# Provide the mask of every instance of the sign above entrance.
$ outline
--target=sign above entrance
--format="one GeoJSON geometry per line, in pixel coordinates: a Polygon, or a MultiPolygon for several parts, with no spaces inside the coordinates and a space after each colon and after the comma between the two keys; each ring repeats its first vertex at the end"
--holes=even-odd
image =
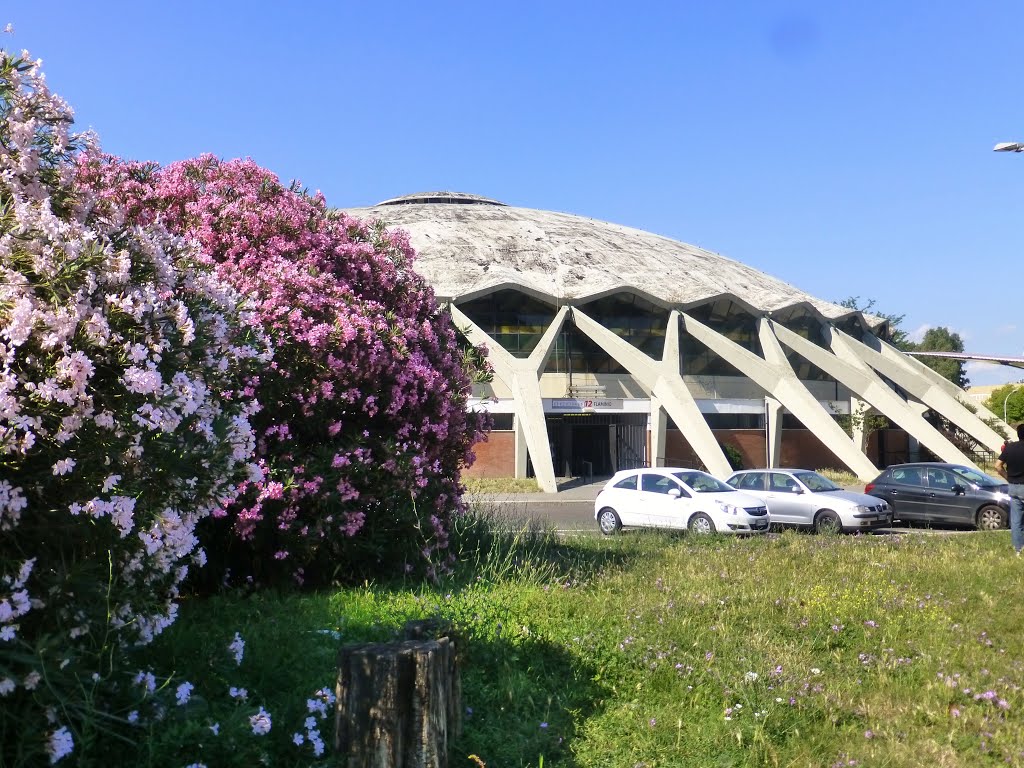
{"type": "Polygon", "coordinates": [[[620,410],[624,407],[622,399],[597,399],[575,398],[569,398],[565,399],[552,399],[550,402],[550,411],[571,412],[579,413],[613,409],[620,410]]]}

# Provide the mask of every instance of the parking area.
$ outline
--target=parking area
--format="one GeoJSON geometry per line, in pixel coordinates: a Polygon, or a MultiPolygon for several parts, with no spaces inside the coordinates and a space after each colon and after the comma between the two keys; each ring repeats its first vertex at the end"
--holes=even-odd
{"type": "MultiPolygon", "coordinates": [[[[478,494],[468,497],[471,505],[486,510],[500,520],[507,520],[510,525],[519,527],[534,519],[552,525],[558,533],[569,534],[589,533],[598,534],[599,530],[594,519],[594,500],[608,478],[587,483],[577,479],[565,479],[560,481],[559,494],[533,493],[478,494]]],[[[923,532],[940,534],[971,533],[970,529],[938,525],[928,526],[921,524],[907,525],[899,524],[889,528],[874,529],[872,535],[923,532]]],[[[850,491],[863,492],[864,485],[843,486],[850,491]]]]}

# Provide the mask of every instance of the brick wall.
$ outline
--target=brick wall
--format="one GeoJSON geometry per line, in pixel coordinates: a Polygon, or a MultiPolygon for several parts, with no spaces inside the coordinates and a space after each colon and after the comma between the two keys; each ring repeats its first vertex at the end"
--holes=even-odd
{"type": "MultiPolygon", "coordinates": [[[[781,466],[815,469],[824,468],[844,468],[842,464],[830,450],[809,430],[783,429],[781,458],[779,462],[781,466]]],[[[722,445],[731,445],[739,451],[745,468],[765,467],[766,463],[765,438],[763,430],[712,430],[715,437],[722,445]]],[[[679,430],[668,430],[666,440],[666,464],[680,466],[701,466],[701,462],[679,430]]]]}
{"type": "Polygon", "coordinates": [[[487,439],[478,443],[473,447],[476,458],[473,464],[464,471],[464,475],[468,477],[486,478],[499,477],[515,477],[515,431],[493,431],[487,434],[487,439]]]}
{"type": "MultiPolygon", "coordinates": [[[[783,431],[781,466],[815,469],[827,468],[844,469],[842,462],[809,430],[788,429],[783,431]]],[[[465,472],[466,477],[514,477],[515,457],[515,433],[511,431],[495,431],[489,433],[487,440],[475,445],[476,461],[465,472]]],[[[724,445],[732,445],[741,453],[744,468],[764,467],[766,463],[764,433],[760,430],[713,430],[716,439],[724,445]]],[[[666,465],[698,467],[703,465],[679,430],[668,430],[666,437],[666,465]]],[[[885,442],[889,463],[906,461],[907,435],[903,430],[885,430],[885,442]]],[[[878,432],[870,437],[867,455],[877,465],[881,465],[878,446],[878,432]]]]}

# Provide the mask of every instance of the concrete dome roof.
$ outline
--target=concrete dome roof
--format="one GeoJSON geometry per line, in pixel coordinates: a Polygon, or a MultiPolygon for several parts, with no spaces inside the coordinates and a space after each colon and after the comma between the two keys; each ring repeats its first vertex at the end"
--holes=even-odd
{"type": "MultiPolygon", "coordinates": [[[[799,305],[809,306],[826,318],[836,319],[858,313],[805,293],[787,283],[719,254],[637,229],[570,214],[510,206],[491,199],[455,192],[424,192],[388,200],[371,207],[346,209],[347,213],[362,219],[377,219],[408,232],[417,254],[415,269],[432,285],[439,298],[458,301],[470,299],[504,288],[516,288],[557,303],[580,303],[614,293],[633,292],[663,306],[686,308],[720,297],[731,298],[757,312],[771,312],[799,305]]],[[[882,323],[882,318],[864,316],[872,327],[882,323]]]]}

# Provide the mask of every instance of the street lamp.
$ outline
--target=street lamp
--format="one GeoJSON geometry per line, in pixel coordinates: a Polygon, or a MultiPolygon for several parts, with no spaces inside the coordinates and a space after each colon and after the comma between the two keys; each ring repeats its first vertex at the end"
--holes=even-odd
{"type": "Polygon", "coordinates": [[[994,151],[1001,152],[1024,152],[1024,143],[1016,142],[999,142],[994,147],[994,151]]]}

